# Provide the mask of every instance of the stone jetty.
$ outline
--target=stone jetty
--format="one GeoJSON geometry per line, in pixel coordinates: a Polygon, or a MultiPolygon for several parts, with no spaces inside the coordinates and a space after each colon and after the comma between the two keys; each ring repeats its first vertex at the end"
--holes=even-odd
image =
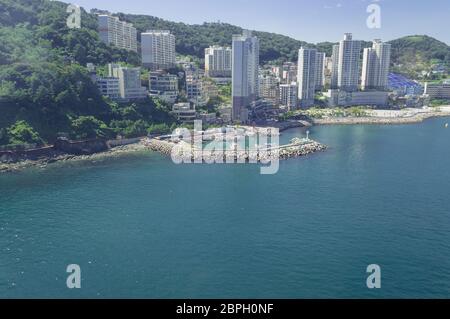
{"type": "Polygon", "coordinates": [[[234,150],[213,150],[211,151],[195,149],[193,145],[183,142],[175,143],[171,141],[155,139],[148,139],[143,142],[146,147],[151,150],[162,154],[166,156],[171,156],[173,151],[179,157],[187,158],[194,162],[195,160],[203,162],[222,162],[255,163],[259,162],[264,163],[277,159],[286,159],[305,156],[313,153],[325,151],[327,147],[319,142],[309,139],[304,139],[294,138],[290,144],[274,147],[241,150],[236,147],[234,150]]]}

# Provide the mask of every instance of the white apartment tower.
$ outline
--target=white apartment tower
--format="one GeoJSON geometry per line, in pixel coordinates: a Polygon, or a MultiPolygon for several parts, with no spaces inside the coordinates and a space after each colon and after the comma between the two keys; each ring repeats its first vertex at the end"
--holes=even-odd
{"type": "Polygon", "coordinates": [[[231,77],[232,71],[232,51],[230,47],[211,46],[211,47],[205,49],[205,72],[206,76],[211,77],[231,77]]]}
{"type": "Polygon", "coordinates": [[[168,31],[164,30],[151,30],[141,34],[142,56],[142,64],[153,71],[161,69],[168,69],[174,67],[176,62],[175,43],[175,36],[168,31]]]}
{"type": "Polygon", "coordinates": [[[109,45],[113,45],[118,48],[132,51],[137,52],[137,33],[136,28],[134,28],[132,24],[126,22],[120,21],[118,17],[114,17],[109,15],[98,15],[98,28],[100,39],[105,43],[109,45]]]}
{"type": "Polygon", "coordinates": [[[259,74],[259,42],[258,38],[252,35],[251,31],[244,30],[242,35],[233,35],[232,56],[232,111],[233,109],[232,116],[233,121],[239,121],[243,122],[247,121],[246,114],[246,107],[256,100],[258,94],[259,74]]]}
{"type": "Polygon", "coordinates": [[[388,79],[390,63],[391,49],[391,44],[384,43],[380,40],[374,40],[372,48],[368,48],[364,49],[363,59],[362,74],[362,79],[361,84],[362,90],[379,90],[383,91],[388,89],[388,79]]]}
{"type": "Polygon", "coordinates": [[[338,88],[338,84],[339,64],[339,51],[340,47],[338,43],[337,45],[333,45],[332,53],[332,57],[331,76],[330,88],[332,89],[336,89],[338,88]]]}
{"type": "Polygon", "coordinates": [[[322,90],[324,86],[325,76],[325,64],[326,54],[321,52],[317,52],[316,61],[316,88],[314,88],[318,91],[322,90]]]}
{"type": "Polygon", "coordinates": [[[339,48],[338,73],[337,83],[339,89],[349,92],[357,91],[359,86],[360,72],[360,63],[361,45],[361,41],[353,40],[351,33],[346,33],[343,40],[340,41],[339,48]]]}
{"type": "Polygon", "coordinates": [[[317,65],[316,61],[317,57],[317,50],[313,49],[303,48],[303,47],[299,50],[298,65],[298,74],[297,78],[298,84],[298,97],[300,104],[300,106],[305,107],[311,106],[314,102],[314,97],[315,97],[317,65]]]}

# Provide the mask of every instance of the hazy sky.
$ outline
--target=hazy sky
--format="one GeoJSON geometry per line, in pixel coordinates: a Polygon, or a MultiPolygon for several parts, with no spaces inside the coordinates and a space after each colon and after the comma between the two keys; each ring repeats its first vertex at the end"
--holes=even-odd
{"type": "Polygon", "coordinates": [[[96,8],[117,12],[153,15],[168,20],[193,24],[199,24],[206,22],[222,21],[254,30],[275,32],[310,42],[337,41],[341,39],[343,33],[352,32],[357,39],[370,40],[374,38],[380,38],[386,41],[406,35],[421,34],[426,34],[450,44],[450,0],[295,0],[71,0],[75,3],[87,9],[96,8]],[[367,8],[370,3],[377,3],[381,9],[381,29],[368,29],[366,22],[368,17],[367,8]]]}

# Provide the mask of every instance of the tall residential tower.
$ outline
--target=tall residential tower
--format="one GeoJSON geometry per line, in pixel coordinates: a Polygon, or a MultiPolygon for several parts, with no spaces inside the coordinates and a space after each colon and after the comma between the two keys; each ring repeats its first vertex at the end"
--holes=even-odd
{"type": "Polygon", "coordinates": [[[343,40],[340,41],[339,48],[338,73],[337,82],[338,88],[344,91],[350,92],[357,91],[359,86],[360,72],[361,41],[353,40],[351,33],[346,33],[343,40]]]}
{"type": "Polygon", "coordinates": [[[363,59],[362,76],[362,80],[361,84],[362,90],[367,90],[371,89],[385,91],[388,87],[388,79],[390,63],[391,49],[391,44],[384,43],[380,40],[374,40],[372,48],[368,48],[364,49],[363,59]]]}
{"type": "Polygon", "coordinates": [[[325,80],[325,64],[326,54],[321,52],[317,52],[316,61],[316,88],[314,88],[318,91],[320,91],[323,89],[325,80]]]}
{"type": "Polygon", "coordinates": [[[243,122],[247,121],[247,113],[246,107],[256,100],[258,93],[259,48],[259,41],[257,37],[252,35],[251,31],[244,30],[242,35],[233,35],[232,54],[232,59],[233,63],[232,70],[232,117],[233,121],[239,121],[243,122]]]}
{"type": "Polygon", "coordinates": [[[318,56],[316,49],[310,49],[302,47],[299,51],[298,64],[298,74],[297,78],[298,84],[298,97],[300,104],[300,106],[305,107],[311,106],[314,102],[315,93],[316,85],[317,63],[316,61],[318,56]]]}
{"type": "Polygon", "coordinates": [[[143,66],[149,68],[153,71],[161,69],[168,69],[174,67],[176,62],[175,45],[175,36],[168,31],[164,30],[152,30],[141,34],[142,56],[142,62],[143,66]]]}
{"type": "Polygon", "coordinates": [[[330,88],[332,89],[336,89],[338,88],[338,84],[339,64],[339,51],[340,47],[338,43],[337,45],[333,45],[332,51],[332,55],[331,60],[332,60],[331,64],[331,73],[330,88]]]}
{"type": "Polygon", "coordinates": [[[109,45],[113,45],[118,48],[132,51],[137,52],[137,32],[133,25],[126,22],[120,21],[118,17],[115,17],[108,15],[101,14],[103,15],[98,15],[98,28],[100,39],[105,43],[109,45]]]}
{"type": "Polygon", "coordinates": [[[205,72],[208,77],[231,77],[232,69],[232,50],[228,47],[212,46],[205,49],[205,72]]]}

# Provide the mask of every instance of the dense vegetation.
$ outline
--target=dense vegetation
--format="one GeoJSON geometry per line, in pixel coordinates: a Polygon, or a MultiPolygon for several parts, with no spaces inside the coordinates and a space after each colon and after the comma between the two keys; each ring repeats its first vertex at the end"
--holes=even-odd
{"type": "MultiPolygon", "coordinates": [[[[150,16],[142,15],[121,14],[117,15],[122,19],[133,23],[140,33],[153,29],[161,29],[170,30],[176,37],[176,51],[181,54],[195,56],[201,59],[204,59],[204,49],[211,45],[231,46],[232,35],[242,33],[242,28],[232,25],[224,23],[205,23],[201,25],[190,25],[183,23],[177,23],[150,16]]],[[[271,33],[263,32],[257,32],[253,33],[260,39],[260,56],[261,62],[295,60],[300,46],[308,44],[306,42],[298,41],[289,37],[271,33]]]]}
{"type": "Polygon", "coordinates": [[[107,46],[99,40],[95,16],[82,11],[82,29],[69,29],[66,25],[66,4],[41,0],[0,0],[0,145],[29,143],[33,144],[52,143],[60,133],[68,134],[75,139],[102,137],[109,138],[119,135],[127,137],[145,135],[147,131],[162,130],[167,131],[174,121],[165,105],[150,99],[138,103],[119,105],[101,96],[95,84],[91,80],[84,65],[89,62],[101,65],[111,62],[122,62],[132,65],[139,65],[138,54],[107,46]]]}
{"type": "MultiPolygon", "coordinates": [[[[397,72],[403,73],[411,77],[416,78],[421,77],[423,71],[426,73],[430,73],[436,65],[442,65],[449,73],[450,67],[450,47],[446,44],[428,36],[422,35],[417,35],[415,36],[407,36],[390,42],[392,45],[392,59],[395,63],[394,67],[397,72]]],[[[429,75],[425,75],[424,79],[432,79],[429,75]]]]}

